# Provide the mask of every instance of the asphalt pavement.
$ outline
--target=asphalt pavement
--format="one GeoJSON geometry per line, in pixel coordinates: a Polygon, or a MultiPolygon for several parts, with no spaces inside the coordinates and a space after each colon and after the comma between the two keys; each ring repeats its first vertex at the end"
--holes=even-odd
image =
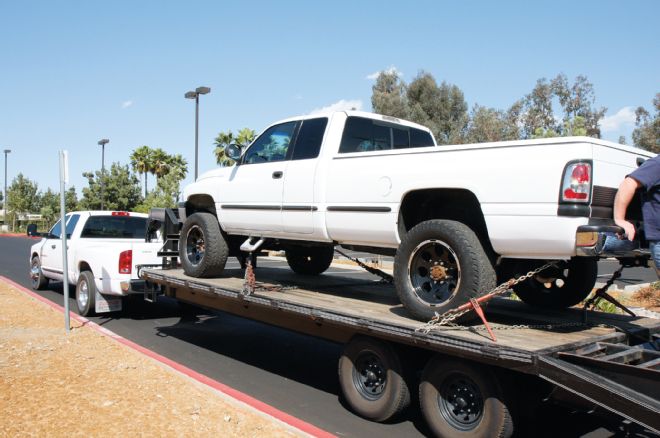
{"type": "MultiPolygon", "coordinates": [[[[174,300],[163,298],[156,303],[137,302],[120,314],[92,317],[93,321],[128,339],[301,419],[338,436],[353,437],[375,436],[386,437],[417,437],[427,435],[428,431],[417,409],[409,409],[399,418],[384,425],[365,420],[351,412],[340,397],[337,379],[337,364],[342,346],[337,344],[220,312],[199,311],[196,315],[184,314],[174,300]]],[[[619,422],[611,423],[598,416],[572,412],[552,405],[544,405],[531,417],[534,437],[578,437],[590,433],[605,437],[625,425],[619,422]]],[[[29,248],[36,240],[14,237],[0,237],[0,274],[29,288],[28,267],[29,248]]],[[[43,296],[62,305],[63,299],[61,283],[52,283],[48,289],[38,292],[43,296]]],[[[354,270],[346,270],[333,265],[324,275],[348,275],[363,278],[372,278],[370,274],[354,270]]],[[[287,269],[286,264],[277,260],[259,259],[259,265],[287,269]]],[[[643,275],[635,271],[631,281],[643,275]]],[[[515,436],[528,436],[528,432],[518,432],[515,436]]],[[[75,310],[75,302],[71,298],[70,307],[75,310]]]]}

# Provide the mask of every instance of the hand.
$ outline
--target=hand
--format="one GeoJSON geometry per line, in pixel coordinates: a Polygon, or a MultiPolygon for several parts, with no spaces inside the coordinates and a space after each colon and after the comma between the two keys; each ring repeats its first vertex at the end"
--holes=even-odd
{"type": "Polygon", "coordinates": [[[633,224],[627,221],[623,220],[616,220],[615,222],[616,224],[624,229],[624,236],[619,238],[626,238],[631,241],[634,239],[636,233],[635,228],[633,224]]]}

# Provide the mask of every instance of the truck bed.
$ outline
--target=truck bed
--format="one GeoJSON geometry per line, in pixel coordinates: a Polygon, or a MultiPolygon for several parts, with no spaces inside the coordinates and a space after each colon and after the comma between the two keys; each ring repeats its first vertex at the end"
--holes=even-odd
{"type": "Polygon", "coordinates": [[[257,287],[252,295],[242,295],[244,271],[237,269],[227,269],[222,277],[206,279],[188,277],[179,269],[143,269],[141,274],[144,279],[166,286],[166,294],[184,301],[339,342],[345,342],[359,333],[460,356],[483,362],[489,362],[533,373],[537,357],[577,348],[598,342],[615,343],[624,342],[626,337],[648,339],[653,333],[660,333],[660,320],[592,312],[588,314],[589,325],[582,324],[582,311],[578,309],[556,310],[530,308],[522,302],[501,298],[491,301],[486,308],[486,314],[497,336],[497,342],[493,342],[479,321],[468,327],[436,327],[427,333],[420,331],[426,325],[410,318],[396,296],[394,286],[377,280],[362,280],[334,274],[326,274],[315,277],[296,275],[287,269],[260,267],[255,269],[257,287]]]}

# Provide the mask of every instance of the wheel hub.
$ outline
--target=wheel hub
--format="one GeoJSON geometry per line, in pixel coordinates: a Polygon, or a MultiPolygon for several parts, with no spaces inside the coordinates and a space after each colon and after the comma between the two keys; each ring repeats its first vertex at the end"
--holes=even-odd
{"type": "Polygon", "coordinates": [[[446,268],[444,266],[436,265],[430,268],[430,278],[435,281],[440,281],[444,280],[448,277],[448,273],[446,268]]]}
{"type": "Polygon", "coordinates": [[[470,379],[462,375],[457,374],[447,378],[440,389],[438,396],[438,406],[443,417],[454,427],[460,430],[466,431],[474,429],[478,424],[481,419],[483,412],[483,398],[477,385],[470,379]]]}
{"type": "Polygon", "coordinates": [[[386,370],[379,357],[371,352],[365,352],[356,359],[353,374],[353,380],[354,384],[362,396],[370,400],[377,400],[382,396],[386,383],[386,370]]]}
{"type": "Polygon", "coordinates": [[[451,247],[443,241],[435,239],[430,239],[422,242],[412,251],[408,263],[408,271],[411,284],[414,289],[416,298],[424,304],[433,306],[442,304],[451,299],[458,291],[460,286],[461,270],[458,257],[451,247]]]}

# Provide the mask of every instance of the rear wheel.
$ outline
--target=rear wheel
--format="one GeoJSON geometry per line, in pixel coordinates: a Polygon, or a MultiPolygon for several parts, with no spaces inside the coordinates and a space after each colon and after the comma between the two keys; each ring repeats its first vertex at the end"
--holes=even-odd
{"type": "MultiPolygon", "coordinates": [[[[590,258],[576,257],[567,262],[558,262],[559,266],[546,268],[545,270],[515,286],[514,290],[520,299],[527,304],[534,306],[559,309],[573,306],[583,301],[591,292],[596,282],[598,268],[596,259],[590,258]]],[[[543,265],[545,261],[521,260],[511,262],[510,270],[515,278],[543,265]]]]}
{"type": "Polygon", "coordinates": [[[487,292],[496,286],[495,272],[476,234],[467,226],[459,222],[447,220],[430,220],[416,225],[405,235],[397,252],[394,263],[394,280],[398,296],[402,303],[415,318],[422,320],[429,320],[437,313],[441,314],[466,302],[471,298],[487,292]]]}
{"type": "Polygon", "coordinates": [[[286,249],[286,259],[288,264],[293,271],[299,274],[308,275],[318,275],[328,269],[332,262],[334,254],[334,248],[331,246],[318,246],[304,247],[290,247],[286,249]]]}
{"type": "Polygon", "coordinates": [[[45,277],[42,271],[39,256],[34,256],[31,262],[30,276],[32,289],[39,290],[46,288],[49,282],[49,278],[45,277]]]}
{"type": "Polygon", "coordinates": [[[229,252],[227,244],[216,217],[212,213],[201,212],[193,214],[187,218],[181,230],[179,246],[179,254],[182,266],[186,275],[199,278],[217,276],[223,272],[229,252]]]}
{"type": "Polygon", "coordinates": [[[402,411],[410,402],[410,394],[406,383],[403,377],[402,367],[397,353],[390,344],[373,338],[358,336],[350,341],[346,346],[340,358],[338,370],[340,386],[345,399],[354,411],[365,418],[375,421],[386,421],[402,411]]]}
{"type": "Polygon", "coordinates": [[[489,437],[508,438],[513,434],[513,424],[509,409],[503,396],[503,392],[494,373],[488,368],[465,361],[437,356],[428,363],[423,372],[420,385],[420,406],[424,417],[434,435],[441,437],[458,437],[485,438],[489,437]]]}
{"type": "Polygon", "coordinates": [[[95,312],[95,300],[96,290],[94,277],[91,271],[82,271],[80,274],[76,288],[76,301],[78,312],[81,316],[92,316],[95,312]]]}

